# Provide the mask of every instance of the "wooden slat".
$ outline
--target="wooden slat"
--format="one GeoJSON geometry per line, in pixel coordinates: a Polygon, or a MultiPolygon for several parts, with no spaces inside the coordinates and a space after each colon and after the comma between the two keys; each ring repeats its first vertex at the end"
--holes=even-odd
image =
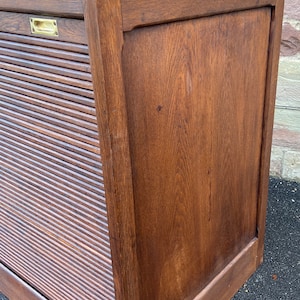
{"type": "MultiPolygon", "coordinates": [[[[91,269],[95,270],[97,267],[107,271],[106,275],[110,275],[111,271],[111,266],[108,258],[103,257],[104,261],[100,264],[102,258],[98,257],[97,251],[91,251],[86,245],[77,243],[78,244],[73,245],[58,236],[54,237],[46,228],[43,230],[29,218],[25,217],[21,218],[19,213],[10,209],[11,208],[4,206],[2,213],[10,216],[12,220],[19,223],[24,225],[23,229],[24,233],[23,237],[26,239],[27,235],[32,236],[32,243],[35,243],[37,250],[42,249],[45,245],[50,251],[54,245],[57,249],[59,255],[65,252],[71,256],[71,257],[78,258],[79,263],[84,264],[85,259],[90,264],[97,262],[97,266],[91,265],[91,269]],[[38,236],[42,236],[40,235],[44,236],[43,242],[45,243],[41,244],[39,242],[38,236]]],[[[7,231],[13,231],[18,232],[18,227],[11,226],[7,226],[7,231]]],[[[52,256],[55,256],[55,253],[52,253],[52,256]]],[[[8,234],[8,238],[12,238],[8,234]]],[[[76,260],[74,262],[76,265],[76,260]]]]}
{"type": "Polygon", "coordinates": [[[98,230],[103,234],[108,234],[108,230],[106,222],[106,211],[101,208],[97,203],[82,203],[78,201],[78,198],[70,196],[67,194],[61,194],[58,190],[49,188],[48,186],[38,182],[33,183],[28,180],[22,180],[22,173],[18,174],[13,172],[14,168],[4,169],[3,167],[3,174],[5,177],[4,182],[8,185],[14,186],[16,189],[20,188],[25,193],[31,194],[37,198],[39,198],[39,203],[44,203],[44,205],[50,206],[60,211],[66,215],[66,221],[68,220],[73,221],[74,217],[76,222],[80,222],[84,223],[83,228],[90,226],[92,231],[96,231],[98,230]],[[97,219],[97,224],[94,224],[96,217],[97,219]],[[97,211],[100,214],[97,216],[97,211]]]}
{"type": "MultiPolygon", "coordinates": [[[[34,82],[38,84],[51,87],[55,85],[60,91],[62,86],[59,84],[61,83],[79,88],[85,89],[92,90],[92,86],[91,82],[76,78],[71,77],[67,77],[64,75],[52,74],[54,73],[37,70],[30,68],[12,64],[11,63],[7,63],[3,61],[1,65],[2,69],[5,70],[2,74],[14,78],[22,78],[23,75],[18,75],[18,72],[22,74],[26,74],[26,82],[34,82]],[[16,75],[12,75],[12,71],[16,73],[16,75]]],[[[63,87],[66,91],[74,92],[69,88],[63,87]]],[[[91,95],[88,97],[92,97],[92,93],[91,95]]]]}
{"type": "Polygon", "coordinates": [[[66,241],[74,246],[78,244],[85,244],[89,243],[89,247],[100,254],[103,259],[109,261],[111,255],[107,255],[106,251],[109,246],[109,241],[107,238],[107,233],[101,235],[96,229],[95,232],[90,230],[90,224],[86,224],[86,228],[81,225],[80,223],[78,227],[72,218],[70,223],[65,217],[65,215],[58,210],[53,209],[50,213],[45,205],[39,203],[39,197],[35,197],[14,186],[11,187],[8,182],[4,181],[6,183],[3,188],[3,207],[16,206],[14,210],[27,217],[34,223],[38,223],[39,228],[43,228],[55,235],[66,241]],[[35,214],[38,209],[39,215],[35,214]],[[29,199],[34,202],[27,201],[29,199]]]}
{"type": "Polygon", "coordinates": [[[89,114],[95,115],[95,112],[93,99],[88,98],[63,92],[58,93],[51,89],[45,88],[40,89],[37,85],[33,85],[29,83],[24,87],[14,86],[13,83],[14,81],[7,78],[6,81],[10,82],[7,83],[0,81],[0,88],[5,91],[14,92],[31,97],[37,99],[55,104],[62,105],[60,106],[65,107],[89,114]],[[26,86],[30,88],[26,90],[26,86]],[[31,90],[36,89],[37,91],[31,90]]]}
{"type": "MultiPolygon", "coordinates": [[[[70,19],[64,18],[56,18],[52,18],[57,20],[59,35],[58,37],[41,36],[39,35],[38,37],[42,39],[45,38],[49,40],[63,41],[76,43],[81,44],[87,44],[86,36],[84,28],[84,24],[83,20],[70,19]]],[[[30,24],[30,18],[33,17],[42,18],[38,15],[24,14],[10,12],[0,11],[0,31],[8,33],[13,33],[36,37],[38,36],[31,33],[30,24]]],[[[1,3],[0,6],[1,9],[1,3]]]]}
{"type": "Polygon", "coordinates": [[[17,124],[8,123],[4,121],[0,125],[1,134],[10,138],[11,139],[19,141],[24,144],[29,145],[60,160],[71,164],[80,168],[83,174],[86,170],[95,174],[96,178],[102,182],[103,178],[102,166],[99,157],[100,156],[84,150],[80,148],[76,148],[72,145],[60,144],[58,140],[52,139],[50,137],[41,135],[35,132],[22,127],[15,125],[17,124]]]}
{"type": "Polygon", "coordinates": [[[86,44],[79,44],[63,41],[50,40],[46,39],[36,38],[38,37],[20,35],[15,32],[11,33],[3,32],[0,31],[0,36],[1,40],[6,41],[17,42],[22,44],[38,46],[39,47],[43,47],[47,48],[47,51],[51,51],[55,56],[56,54],[54,53],[59,53],[62,51],[69,51],[76,55],[76,53],[81,54],[87,54],[89,53],[88,48],[86,44]],[[55,52],[57,51],[52,51],[49,49],[55,49],[59,51],[55,52]]]}
{"type": "MultiPolygon", "coordinates": [[[[76,227],[74,221],[69,225],[66,219],[66,223],[59,212],[53,215],[49,214],[49,212],[44,212],[41,206],[36,203],[32,205],[28,200],[28,194],[22,192],[18,194],[15,189],[10,189],[5,185],[3,189],[3,208],[10,209],[11,206],[14,206],[13,212],[19,214],[21,219],[28,219],[33,225],[31,226],[37,226],[40,230],[51,233],[52,238],[69,243],[71,247],[77,247],[77,245],[81,245],[83,247],[88,244],[88,249],[99,256],[101,260],[105,261],[109,266],[110,258],[110,253],[106,251],[109,246],[109,242],[106,237],[104,240],[98,233],[94,234],[89,230],[85,230],[80,225],[76,227]],[[36,212],[38,208],[39,213],[37,216],[36,212]]],[[[35,200],[39,198],[32,197],[29,193],[30,199],[35,200]]]]}
{"type": "Polygon", "coordinates": [[[19,169],[17,163],[9,163],[3,160],[3,171],[5,175],[11,182],[21,186],[24,184],[24,186],[28,186],[29,192],[32,188],[32,193],[38,195],[40,194],[46,197],[44,200],[47,199],[47,193],[49,196],[49,201],[55,200],[51,203],[51,206],[64,207],[73,211],[78,212],[84,219],[92,221],[93,219],[93,211],[99,212],[98,220],[99,224],[101,224],[103,232],[107,232],[107,226],[103,220],[102,220],[101,216],[106,216],[105,203],[103,199],[100,194],[94,201],[82,201],[81,197],[74,193],[70,193],[70,190],[63,192],[60,190],[61,186],[53,186],[42,178],[33,182],[29,181],[34,179],[34,173],[29,173],[25,180],[22,176],[26,175],[26,170],[19,169]],[[78,204],[73,204],[78,201],[78,204]]]}
{"type": "Polygon", "coordinates": [[[235,11],[250,9],[266,6],[274,5],[279,1],[275,0],[215,0],[211,1],[199,0],[177,0],[173,1],[147,0],[122,0],[122,6],[123,28],[124,31],[129,31],[136,27],[138,27],[174,21],[189,19],[235,11]]]}
{"type": "MultiPolygon", "coordinates": [[[[56,74],[87,81],[91,81],[91,77],[89,73],[81,72],[83,71],[78,71],[73,69],[69,69],[61,67],[53,66],[28,60],[21,59],[5,55],[0,54],[0,59],[3,63],[6,63],[18,66],[29,68],[34,70],[38,70],[48,72],[51,74],[56,74]]],[[[8,53],[5,50],[4,53],[8,53]]],[[[85,69],[83,65],[82,69],[85,69]]],[[[1,53],[1,47],[0,49],[0,53],[1,53]]]]}
{"type": "Polygon", "coordinates": [[[6,131],[10,131],[14,134],[26,139],[39,143],[55,151],[61,155],[65,155],[74,159],[82,163],[87,164],[96,168],[100,168],[101,164],[99,166],[100,158],[99,151],[90,151],[83,148],[69,143],[65,140],[62,140],[46,135],[42,132],[36,131],[27,127],[13,123],[12,123],[10,119],[6,120],[5,121],[4,116],[1,116],[2,120],[1,128],[6,131]]]}
{"type": "MultiPolygon", "coordinates": [[[[24,157],[20,157],[17,153],[12,154],[6,154],[2,153],[2,162],[3,166],[5,166],[10,169],[18,170],[17,173],[27,174],[33,178],[39,177],[41,182],[45,182],[49,183],[52,187],[56,187],[58,189],[63,190],[68,194],[73,194],[83,201],[96,203],[99,201],[99,208],[105,209],[105,205],[98,200],[100,197],[104,198],[104,193],[99,191],[98,194],[94,194],[91,192],[86,190],[80,186],[68,181],[54,173],[55,172],[49,174],[48,170],[41,169],[41,166],[37,167],[38,164],[31,160],[24,157]]],[[[0,149],[7,152],[7,148],[0,144],[0,149]]]]}
{"type": "MultiPolygon", "coordinates": [[[[86,54],[78,53],[77,51],[70,53],[69,49],[66,50],[56,49],[59,48],[59,43],[61,43],[60,47],[65,47],[64,42],[60,42],[56,41],[56,48],[52,48],[47,45],[48,47],[41,46],[38,42],[35,46],[32,42],[31,36],[28,41],[29,44],[24,43],[24,41],[18,42],[16,34],[11,39],[7,39],[8,35],[0,32],[0,46],[1,48],[18,50],[22,52],[27,52],[29,53],[43,55],[47,57],[57,58],[64,59],[64,63],[71,63],[72,61],[79,62],[78,67],[84,66],[89,69],[89,65],[84,65],[89,63],[89,58],[86,54]],[[71,61],[69,60],[71,55],[71,61]]],[[[50,59],[48,63],[51,63],[50,59]]]]}
{"type": "Polygon", "coordinates": [[[99,144],[95,136],[90,137],[84,134],[86,133],[83,129],[79,127],[65,122],[61,124],[62,126],[58,124],[60,121],[44,116],[37,115],[31,111],[23,109],[20,109],[15,106],[11,106],[3,103],[2,106],[2,110],[4,114],[4,119],[7,119],[9,116],[12,120],[17,119],[16,124],[26,124],[26,127],[33,128],[39,128],[39,131],[51,133],[52,136],[59,135],[63,140],[63,137],[68,138],[73,141],[72,144],[78,144],[78,142],[82,143],[84,149],[89,149],[89,145],[97,147],[99,144]]]}
{"type": "Polygon", "coordinates": [[[55,113],[57,119],[61,115],[65,116],[64,120],[68,120],[68,122],[76,122],[76,124],[79,124],[84,127],[92,130],[96,130],[95,123],[96,125],[96,119],[93,110],[89,110],[91,114],[85,113],[75,109],[77,106],[73,107],[73,109],[70,109],[61,105],[63,101],[56,101],[56,103],[44,101],[30,97],[7,90],[1,89],[0,87],[0,97],[8,102],[15,103],[23,104],[24,106],[29,105],[32,107],[36,107],[37,111],[40,107],[46,115],[49,110],[49,113],[55,113]]]}
{"type": "MultiPolygon", "coordinates": [[[[11,24],[10,33],[0,33],[0,115],[0,161],[1,169],[0,192],[1,204],[0,259],[28,282],[38,291],[51,299],[114,299],[115,289],[113,277],[105,191],[94,98],[87,47],[79,36],[84,33],[83,21],[58,19],[62,24],[75,27],[63,29],[72,42],[65,36],[63,41],[26,36],[25,20],[29,15],[0,13],[0,17],[6,16],[11,24]]],[[[6,26],[4,21],[0,18],[0,29],[6,26]]],[[[8,297],[14,296],[9,290],[8,297]]]]}
{"type": "MultiPolygon", "coordinates": [[[[82,97],[86,97],[90,98],[93,97],[93,91],[85,90],[61,84],[57,84],[62,90],[56,90],[54,84],[50,81],[46,81],[41,79],[37,80],[36,78],[17,73],[13,73],[0,69],[0,73],[11,76],[13,78],[1,75],[0,76],[0,82],[1,88],[4,84],[13,86],[10,89],[13,91],[19,88],[23,89],[27,89],[31,91],[40,93],[69,100],[75,99],[74,100],[75,103],[78,94],[82,97]],[[37,81],[47,84],[49,87],[41,85],[34,83],[37,81]]],[[[27,94],[28,96],[30,92],[27,94]]]]}
{"type": "Polygon", "coordinates": [[[78,17],[83,17],[83,5],[81,0],[66,0],[62,1],[58,0],[50,0],[44,1],[28,0],[24,1],[14,0],[1,0],[0,6],[0,10],[14,11],[21,12],[40,13],[44,13],[58,15],[62,15],[78,17]]]}
{"type": "Polygon", "coordinates": [[[74,183],[78,185],[78,187],[83,187],[88,195],[88,191],[92,192],[97,193],[99,188],[103,188],[103,184],[99,181],[90,180],[89,176],[84,176],[79,173],[80,171],[68,168],[68,166],[58,164],[57,161],[53,160],[51,156],[47,156],[40,152],[32,150],[32,148],[23,145],[12,140],[8,140],[4,137],[2,142],[1,140],[0,146],[5,147],[6,152],[13,152],[15,149],[14,158],[20,157],[22,161],[28,162],[32,164],[33,168],[36,166],[44,169],[48,171],[53,175],[58,175],[60,179],[65,179],[71,183],[74,183]]]}
{"type": "Polygon", "coordinates": [[[16,59],[17,63],[19,58],[21,61],[28,60],[28,65],[31,66],[30,63],[34,62],[39,63],[45,64],[49,64],[49,71],[51,71],[51,66],[56,66],[64,68],[67,68],[71,70],[78,70],[84,72],[89,72],[89,65],[85,63],[81,63],[60,58],[54,58],[50,56],[42,55],[33,53],[29,53],[21,51],[17,49],[15,49],[1,48],[1,50],[0,54],[11,57],[16,59]]]}
{"type": "MultiPolygon", "coordinates": [[[[64,209],[61,207],[52,207],[51,215],[47,210],[48,208],[47,199],[45,202],[40,199],[39,194],[31,194],[30,189],[24,189],[18,187],[9,180],[4,180],[5,185],[3,187],[3,205],[5,205],[5,201],[12,201],[18,209],[22,209],[22,212],[26,213],[26,211],[33,212],[32,219],[34,221],[36,213],[34,211],[36,208],[40,210],[41,225],[46,227],[51,231],[55,231],[62,237],[75,245],[79,243],[85,245],[88,240],[92,245],[96,245],[96,251],[103,254],[107,258],[107,252],[105,247],[109,246],[109,241],[107,238],[107,230],[103,229],[99,230],[99,226],[104,224],[108,221],[103,216],[103,221],[99,222],[96,217],[90,220],[83,218],[81,214],[69,215],[69,209],[64,209]],[[20,201],[20,208],[18,205],[15,201],[20,201]],[[27,195],[31,195],[29,199],[27,195]],[[65,231],[67,230],[72,230],[69,232],[65,231]],[[84,239],[86,235],[87,240],[84,239]]],[[[86,214],[91,217],[89,212],[86,214]]]]}
{"type": "MultiPolygon", "coordinates": [[[[12,241],[7,240],[7,238],[4,238],[5,243],[13,249],[11,250],[16,252],[16,254],[12,257],[8,257],[7,262],[10,265],[19,264],[20,266],[19,271],[17,275],[20,278],[24,278],[24,280],[28,280],[28,273],[32,274],[34,276],[36,275],[38,271],[38,267],[33,266],[31,265],[25,269],[23,265],[22,264],[21,259],[22,259],[15,249],[12,241]]],[[[67,293],[63,292],[59,294],[57,294],[56,290],[52,290],[51,293],[51,297],[57,298],[62,297],[77,297],[77,295],[73,293],[73,291],[68,295],[67,293]]],[[[49,285],[47,284],[48,274],[44,277],[40,278],[40,284],[41,288],[46,290],[48,288],[49,290],[49,285]]],[[[8,250],[1,245],[0,246],[0,255],[4,255],[8,250]]],[[[42,296],[42,292],[35,287],[31,287],[34,289],[35,293],[40,293],[40,296],[42,296]]],[[[6,294],[12,297],[15,295],[11,295],[10,291],[6,292],[6,294]]],[[[32,299],[32,296],[29,294],[27,299],[30,300],[32,299]]],[[[18,289],[15,285],[11,288],[14,289],[18,289]]],[[[23,245],[22,241],[20,241],[21,246],[20,247],[24,246],[23,245]]],[[[36,260],[37,259],[33,259],[33,264],[36,260]]],[[[50,298],[44,298],[48,300],[50,298]]],[[[32,258],[31,260],[30,264],[31,262],[32,264],[32,258]]],[[[12,237],[14,237],[13,234],[12,237]]],[[[26,248],[26,243],[25,246],[26,248]]],[[[15,298],[18,299],[20,298],[15,298]]]]}
{"type": "MultiPolygon", "coordinates": [[[[65,111],[60,112],[49,110],[45,108],[46,105],[43,107],[40,107],[34,104],[8,97],[5,97],[0,94],[0,100],[3,101],[3,107],[16,107],[19,109],[24,109],[28,111],[31,111],[38,114],[42,116],[44,115],[49,117],[54,120],[54,124],[59,124],[59,121],[56,121],[56,119],[62,121],[62,124],[66,123],[70,123],[80,127],[87,130],[85,135],[97,138],[97,129],[96,124],[87,122],[73,117],[63,112],[65,111]],[[7,103],[7,106],[4,104],[7,103]]],[[[31,114],[29,115],[33,116],[36,114],[31,114]]]]}
{"type": "MultiPolygon", "coordinates": [[[[64,268],[58,264],[54,265],[53,261],[49,260],[44,262],[42,266],[36,267],[38,264],[41,257],[40,256],[28,259],[28,263],[32,264],[24,271],[19,274],[25,278],[29,277],[28,273],[30,272],[30,276],[38,276],[40,272],[40,268],[46,269],[53,274],[53,278],[49,273],[40,278],[40,285],[45,287],[45,289],[49,290],[51,294],[56,293],[56,297],[63,297],[63,299],[67,299],[70,297],[74,297],[71,299],[81,299],[80,296],[82,294],[93,294],[98,297],[102,296],[106,292],[109,297],[112,297],[113,293],[113,289],[109,290],[108,291],[106,282],[101,282],[98,280],[97,286],[92,286],[90,282],[92,278],[85,279],[83,276],[82,281],[82,285],[80,286],[76,285],[76,276],[75,278],[71,275],[66,273],[64,268]],[[55,286],[61,289],[65,285],[71,286],[70,287],[71,292],[67,291],[57,293],[48,283],[48,282],[52,281],[55,286]],[[65,277],[68,277],[68,281],[62,279],[58,280],[56,273],[62,273],[65,272],[65,277]],[[80,288],[85,285],[84,289],[80,288]]],[[[22,256],[18,252],[19,248],[15,246],[13,242],[5,238],[4,241],[15,253],[13,256],[8,258],[8,262],[12,264],[22,264],[22,256]]],[[[31,251],[28,247],[30,240],[26,240],[25,242],[19,241],[19,247],[23,247],[25,251],[26,250],[31,251]]],[[[67,266],[71,272],[72,270],[72,266],[67,266]]],[[[97,298],[98,299],[113,299],[111,298],[97,298]]],[[[6,250],[2,250],[0,245],[0,252],[6,250]]],[[[46,254],[50,254],[50,252],[45,252],[46,254]]],[[[81,272],[79,268],[77,272],[81,272]]],[[[65,262],[63,263],[66,265],[68,264],[65,262]]],[[[21,266],[20,269],[25,268],[21,266]]],[[[32,244],[35,245],[34,241],[32,244]]]]}
{"type": "MultiPolygon", "coordinates": [[[[58,258],[63,258],[64,253],[75,259],[75,263],[78,259],[79,267],[82,263],[83,266],[85,262],[91,264],[91,269],[99,268],[102,274],[106,272],[105,278],[109,276],[111,272],[111,267],[108,262],[108,264],[99,264],[102,260],[94,256],[93,252],[89,251],[89,249],[85,247],[81,247],[78,245],[74,247],[69,244],[59,240],[60,239],[55,239],[50,235],[38,229],[39,228],[32,227],[32,231],[30,233],[34,239],[32,242],[36,245],[37,250],[45,247],[46,249],[52,251],[54,246],[57,250],[58,258]],[[40,235],[44,235],[44,243],[41,245],[37,242],[40,235]],[[81,252],[77,250],[80,248],[81,252]],[[97,264],[95,267],[95,262],[97,262],[97,264]]],[[[4,208],[2,214],[5,212],[18,222],[19,220],[20,224],[28,224],[23,230],[28,232],[28,226],[31,222],[27,219],[25,220],[21,220],[9,211],[5,211],[4,208]]],[[[13,226],[8,226],[7,229],[8,233],[11,232],[18,232],[18,229],[13,226]]],[[[8,234],[9,239],[13,240],[13,238],[8,234]]]]}
{"type": "Polygon", "coordinates": [[[38,139],[33,139],[28,135],[12,130],[11,128],[3,127],[0,124],[0,129],[1,135],[11,141],[16,141],[25,148],[29,148],[39,153],[43,153],[43,157],[45,157],[50,161],[58,165],[68,169],[73,170],[80,175],[85,176],[87,181],[90,179],[99,182],[103,185],[103,174],[101,168],[103,167],[99,161],[98,163],[94,161],[90,162],[85,159],[85,163],[81,163],[74,159],[72,155],[70,155],[69,151],[65,149],[58,149],[50,144],[46,144],[42,142],[38,139]]]}
{"type": "MultiPolygon", "coordinates": [[[[90,83],[86,84],[88,89],[89,90],[78,87],[58,82],[55,82],[37,77],[5,70],[6,69],[0,69],[0,81],[11,84],[13,81],[17,85],[24,88],[28,84],[32,83],[32,86],[36,86],[38,90],[43,92],[43,89],[47,89],[49,92],[49,88],[55,90],[58,95],[60,91],[71,93],[75,95],[79,94],[84,97],[93,98],[93,93],[90,83]]],[[[70,77],[70,83],[76,81],[71,78],[70,77]]],[[[30,72],[34,74],[34,71],[30,72]]],[[[19,68],[22,69],[22,67],[19,68]]]]}
{"type": "Polygon", "coordinates": [[[66,175],[60,171],[54,170],[55,165],[53,166],[39,158],[34,155],[26,156],[27,152],[20,150],[13,152],[13,149],[11,146],[4,142],[0,146],[1,150],[6,152],[7,154],[3,155],[3,160],[9,161],[10,160],[14,161],[15,164],[21,168],[30,168],[31,173],[38,172],[43,179],[48,178],[47,181],[56,180],[56,184],[64,184],[64,186],[69,188],[73,188],[74,194],[77,192],[82,193],[87,197],[95,198],[99,196],[105,197],[101,185],[97,187],[93,186],[90,184],[86,183],[79,179],[77,173],[73,174],[69,172],[70,174],[66,175]],[[52,174],[50,175],[52,176],[46,177],[48,172],[52,174]],[[9,154],[13,153],[13,155],[9,154]]]}

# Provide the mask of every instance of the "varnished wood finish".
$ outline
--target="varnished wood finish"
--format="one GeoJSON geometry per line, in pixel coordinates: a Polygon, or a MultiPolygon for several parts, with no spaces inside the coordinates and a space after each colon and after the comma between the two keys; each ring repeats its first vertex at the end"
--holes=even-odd
{"type": "Polygon", "coordinates": [[[270,31],[269,52],[267,69],[266,84],[265,101],[264,114],[263,133],[262,144],[261,165],[259,186],[258,203],[257,234],[259,243],[257,257],[257,267],[263,260],[264,242],[267,205],[270,161],[272,141],[272,135],[275,105],[278,68],[280,49],[281,34],[284,5],[284,1],[278,1],[272,11],[272,19],[270,31]]]}
{"type": "Polygon", "coordinates": [[[1,0],[0,5],[0,232],[0,271],[0,290],[14,300],[42,300],[44,294],[48,299],[187,300],[229,299],[262,261],[269,164],[283,5],[283,0],[176,0],[172,1],[144,0],[59,0],[40,1],[1,0]],[[59,30],[59,37],[36,36],[30,33],[29,17],[57,18],[59,30]]]}
{"type": "Polygon", "coordinates": [[[2,20],[0,23],[0,31],[10,33],[16,33],[33,37],[47,38],[45,39],[50,40],[55,40],[76,43],[83,44],[87,44],[86,36],[84,28],[84,22],[81,20],[71,19],[58,17],[41,17],[47,18],[54,18],[57,22],[59,36],[55,37],[38,35],[32,35],[30,27],[30,21],[29,21],[31,17],[40,17],[42,16],[37,15],[27,14],[23,14],[10,12],[0,11],[0,20],[2,20]]]}
{"type": "Polygon", "coordinates": [[[126,106],[122,74],[121,53],[123,42],[120,1],[106,1],[86,0],[85,7],[86,22],[94,84],[94,89],[102,152],[102,157],[104,162],[104,176],[106,196],[108,208],[110,233],[112,246],[113,265],[115,280],[116,298],[120,300],[132,300],[139,299],[138,284],[138,278],[139,274],[136,253],[136,240],[131,169],[128,140],[126,106]]]}
{"type": "Polygon", "coordinates": [[[61,15],[76,17],[83,17],[83,7],[82,0],[46,0],[48,1],[42,0],[41,1],[33,0],[1,0],[0,5],[0,10],[7,11],[27,12],[32,13],[45,14],[61,15]]]}
{"type": "Polygon", "coordinates": [[[47,299],[37,292],[31,287],[22,280],[7,268],[1,264],[0,265],[0,291],[6,291],[6,293],[10,295],[10,299],[9,300],[47,300],[47,299]]]}
{"type": "Polygon", "coordinates": [[[210,299],[226,300],[231,299],[232,296],[242,285],[256,269],[256,265],[252,263],[256,260],[258,242],[256,238],[255,238],[212,280],[197,296],[186,299],[201,300],[212,300],[210,299]]]}
{"type": "Polygon", "coordinates": [[[229,263],[256,235],[257,198],[260,163],[265,84],[271,12],[269,7],[253,10],[133,30],[125,35],[123,58],[133,174],[138,255],[141,274],[141,297],[148,299],[184,299],[205,285],[229,263]]]}
{"type": "MultiPolygon", "coordinates": [[[[0,260],[33,287],[50,299],[115,299],[111,257],[111,252],[101,157],[100,152],[97,121],[87,45],[68,42],[54,41],[12,33],[1,32],[0,51],[1,68],[0,73],[0,158],[1,178],[0,182],[1,214],[0,224],[1,228],[0,260]]],[[[22,288],[26,289],[26,283],[19,285],[9,273],[6,279],[12,278],[11,285],[0,278],[0,289],[11,299],[26,300],[35,299],[28,289],[22,298],[17,298],[22,288]]],[[[74,20],[82,25],[84,21],[74,20]]],[[[73,31],[76,36],[76,26],[73,31]]]]}
{"type": "Polygon", "coordinates": [[[234,11],[250,9],[267,6],[274,6],[279,1],[275,0],[215,0],[211,1],[203,0],[179,0],[171,1],[149,0],[123,0],[122,5],[123,27],[124,31],[128,31],[134,28],[149,25],[181,20],[196,18],[234,11]]]}

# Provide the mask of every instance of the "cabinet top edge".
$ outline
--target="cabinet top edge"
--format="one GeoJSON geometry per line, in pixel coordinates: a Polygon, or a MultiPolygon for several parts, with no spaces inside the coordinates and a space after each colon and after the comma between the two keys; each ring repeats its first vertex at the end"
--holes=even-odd
{"type": "Polygon", "coordinates": [[[83,0],[63,0],[65,1],[57,0],[42,1],[32,0],[23,1],[15,0],[1,0],[0,5],[0,11],[16,12],[23,13],[27,13],[40,14],[70,17],[79,18],[83,18],[84,14],[83,0]]]}
{"type": "Polygon", "coordinates": [[[123,31],[129,31],[135,28],[169,22],[194,18],[202,17],[243,10],[259,8],[267,6],[272,6],[283,5],[284,0],[218,0],[206,1],[208,0],[173,0],[171,6],[169,1],[151,0],[153,1],[143,0],[121,0],[122,6],[123,31]]]}

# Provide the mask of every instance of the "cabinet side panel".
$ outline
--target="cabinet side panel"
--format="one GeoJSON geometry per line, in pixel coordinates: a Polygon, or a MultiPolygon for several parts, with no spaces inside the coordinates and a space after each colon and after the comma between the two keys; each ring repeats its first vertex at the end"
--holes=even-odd
{"type": "Polygon", "coordinates": [[[206,285],[235,257],[242,251],[256,235],[257,200],[261,147],[266,72],[270,19],[270,8],[252,10],[138,29],[126,33],[123,56],[133,174],[139,266],[141,271],[140,282],[142,299],[184,299],[192,296],[206,285]]]}
{"type": "MultiPolygon", "coordinates": [[[[105,193],[93,88],[87,45],[74,42],[54,41],[16,33],[1,32],[0,51],[1,68],[0,73],[0,198],[1,204],[0,217],[0,262],[49,299],[114,299],[115,295],[105,193]]],[[[11,292],[15,288],[10,286],[11,292]]]]}

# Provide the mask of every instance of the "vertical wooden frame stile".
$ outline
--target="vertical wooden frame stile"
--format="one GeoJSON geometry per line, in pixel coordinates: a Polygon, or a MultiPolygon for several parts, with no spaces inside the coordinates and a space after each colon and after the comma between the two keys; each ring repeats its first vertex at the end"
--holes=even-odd
{"type": "Polygon", "coordinates": [[[112,258],[115,285],[116,299],[129,300],[139,299],[138,282],[138,265],[136,253],[136,242],[132,178],[127,126],[127,119],[124,88],[121,64],[121,52],[123,41],[121,10],[121,4],[119,0],[108,1],[90,0],[84,0],[84,13],[91,63],[91,68],[94,85],[94,91],[101,147],[101,155],[103,159],[104,176],[111,244],[112,258]]]}
{"type": "Polygon", "coordinates": [[[277,80],[280,49],[281,32],[283,15],[284,0],[277,0],[272,9],[269,42],[269,49],[266,76],[266,83],[265,102],[263,124],[263,131],[261,151],[261,161],[259,186],[258,197],[257,233],[258,240],[257,261],[257,266],[261,264],[263,260],[264,243],[266,215],[267,207],[268,189],[270,158],[272,142],[272,134],[274,115],[276,92],[276,86],[277,80]]]}

